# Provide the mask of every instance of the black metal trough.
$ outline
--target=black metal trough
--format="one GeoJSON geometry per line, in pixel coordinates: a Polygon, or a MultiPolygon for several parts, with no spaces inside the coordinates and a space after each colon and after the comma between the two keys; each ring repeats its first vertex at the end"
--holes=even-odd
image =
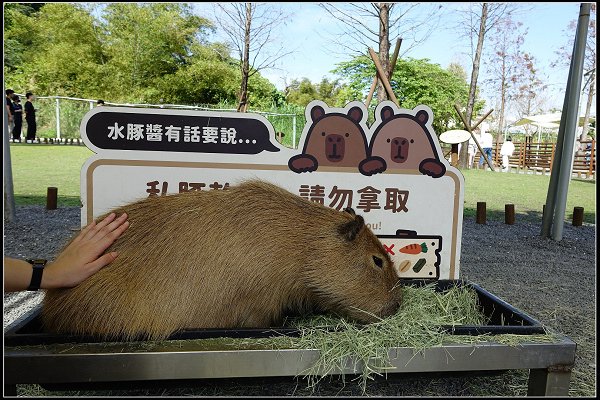
{"type": "MultiPolygon", "coordinates": [[[[39,308],[27,318],[4,333],[4,372],[5,394],[16,393],[16,384],[36,383],[50,390],[98,384],[147,383],[184,381],[217,378],[283,377],[299,375],[318,359],[319,352],[315,349],[268,349],[250,345],[241,348],[226,342],[228,338],[256,338],[283,335],[297,336],[300,332],[294,328],[276,327],[249,329],[188,329],[177,332],[158,345],[132,347],[131,343],[115,338],[109,342],[100,338],[88,336],[60,335],[42,331],[39,308]],[[76,343],[83,346],[68,346],[76,343]]],[[[400,347],[390,349],[390,360],[395,368],[386,373],[412,373],[482,371],[497,371],[513,369],[529,369],[529,395],[567,395],[572,367],[575,359],[576,343],[562,335],[556,343],[537,343],[533,340],[514,347],[490,341],[473,345],[446,345],[425,350],[422,357],[414,357],[414,349],[400,347]]],[[[501,334],[533,335],[546,332],[541,323],[476,284],[460,280],[436,280],[436,290],[444,291],[454,285],[466,285],[476,290],[481,308],[488,321],[486,325],[444,327],[449,333],[462,335],[501,334]]],[[[357,374],[360,367],[348,360],[347,367],[334,373],[339,374],[357,374]]],[[[429,283],[425,280],[415,280],[406,283],[418,285],[429,283]]]]}

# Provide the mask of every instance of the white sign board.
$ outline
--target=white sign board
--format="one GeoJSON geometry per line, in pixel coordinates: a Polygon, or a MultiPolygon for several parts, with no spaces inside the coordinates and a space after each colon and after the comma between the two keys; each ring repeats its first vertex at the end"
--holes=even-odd
{"type": "Polygon", "coordinates": [[[342,108],[331,108],[319,101],[313,101],[306,108],[307,121],[298,149],[287,148],[276,141],[273,127],[263,116],[249,113],[103,107],[90,110],[81,123],[81,135],[86,145],[96,153],[83,166],[81,176],[82,226],[117,207],[150,196],[168,195],[190,190],[223,190],[246,179],[257,178],[274,183],[309,200],[340,210],[350,207],[363,216],[367,224],[383,243],[403,278],[458,279],[461,240],[464,177],[441,156],[441,149],[431,126],[432,112],[424,105],[411,110],[397,109],[392,102],[384,102],[377,108],[375,122],[369,128],[366,123],[367,112],[363,103],[353,102],[342,108]]]}

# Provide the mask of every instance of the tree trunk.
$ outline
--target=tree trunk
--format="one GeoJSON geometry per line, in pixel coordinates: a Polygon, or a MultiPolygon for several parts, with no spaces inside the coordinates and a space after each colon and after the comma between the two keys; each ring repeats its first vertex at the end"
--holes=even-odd
{"type": "MultiPolygon", "coordinates": [[[[389,72],[390,63],[389,58],[390,47],[389,36],[389,3],[380,3],[378,4],[380,20],[379,27],[379,59],[383,70],[389,72]]],[[[379,103],[389,98],[384,86],[381,80],[378,80],[377,97],[379,103]]]]}
{"type": "MultiPolygon", "coordinates": [[[[488,14],[488,4],[483,2],[482,11],[478,36],[478,41],[475,56],[474,58],[469,91],[469,96],[466,111],[466,119],[469,124],[471,124],[476,94],[477,82],[485,33],[486,22],[488,14]]],[[[468,161],[468,145],[462,145],[459,157],[459,164],[460,168],[466,168],[468,161]]]]}
{"type": "Polygon", "coordinates": [[[580,141],[588,140],[589,122],[590,113],[593,100],[595,93],[595,69],[591,72],[590,83],[590,88],[588,92],[588,96],[585,113],[580,141]]]}
{"type": "Polygon", "coordinates": [[[506,57],[502,59],[502,70],[501,83],[500,88],[501,86],[501,98],[499,116],[498,127],[498,131],[496,135],[496,142],[500,142],[503,132],[506,101],[506,65],[505,61],[506,57]]]}
{"type": "Polygon", "coordinates": [[[246,112],[247,108],[248,96],[249,63],[250,41],[250,37],[252,17],[252,6],[250,2],[245,4],[246,15],[245,28],[244,45],[244,49],[241,69],[242,77],[239,102],[237,109],[238,112],[246,112]]]}

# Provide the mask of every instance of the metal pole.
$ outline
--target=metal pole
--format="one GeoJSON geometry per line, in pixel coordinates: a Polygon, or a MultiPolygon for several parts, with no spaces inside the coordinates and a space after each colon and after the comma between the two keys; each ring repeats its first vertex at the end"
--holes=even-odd
{"type": "Polygon", "coordinates": [[[9,222],[16,220],[13,183],[12,176],[12,167],[10,155],[10,150],[9,137],[10,135],[8,121],[8,113],[5,105],[4,110],[4,122],[3,127],[4,135],[3,144],[4,149],[3,153],[4,157],[3,165],[4,173],[4,218],[9,222]]]}
{"type": "MultiPolygon", "coordinates": [[[[553,222],[553,217],[555,213],[555,206],[558,182],[560,174],[564,142],[564,136],[566,119],[565,112],[569,107],[570,96],[569,95],[572,91],[572,82],[574,78],[575,50],[577,45],[577,35],[580,30],[577,30],[573,53],[565,92],[565,96],[563,104],[561,120],[557,134],[557,140],[555,149],[546,201],[546,205],[543,214],[541,233],[541,237],[550,237],[550,234],[553,222]]],[[[583,3],[580,7],[580,15],[584,5],[583,3]]]]}
{"type": "Polygon", "coordinates": [[[570,74],[573,74],[572,82],[573,86],[570,91],[565,94],[569,98],[567,110],[563,108],[563,116],[566,120],[565,125],[564,140],[561,158],[561,168],[558,179],[556,199],[556,207],[554,217],[554,223],[552,229],[552,239],[557,241],[562,239],[567,196],[570,179],[571,165],[573,161],[573,151],[576,129],[578,124],[579,104],[580,95],[583,72],[583,66],[588,29],[591,5],[590,3],[582,3],[580,7],[580,12],[572,59],[570,74]]]}
{"type": "Polygon", "coordinates": [[[60,107],[59,100],[60,99],[56,98],[56,129],[57,139],[60,139],[61,137],[60,126],[60,107]]]}

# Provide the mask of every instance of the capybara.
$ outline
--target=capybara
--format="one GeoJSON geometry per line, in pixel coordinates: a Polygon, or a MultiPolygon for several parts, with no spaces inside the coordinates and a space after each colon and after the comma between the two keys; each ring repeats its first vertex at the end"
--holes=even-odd
{"type": "Polygon", "coordinates": [[[131,226],[108,250],[120,253],[114,261],[73,289],[47,290],[42,311],[42,323],[48,332],[117,337],[126,340],[152,339],[161,340],[180,329],[209,328],[243,328],[280,326],[285,315],[301,315],[313,312],[328,312],[360,322],[368,323],[395,313],[399,307],[401,290],[390,258],[378,239],[351,208],[340,211],[307,200],[273,184],[255,180],[249,180],[222,190],[198,191],[146,198],[113,210],[118,214],[127,212],[131,226]]]}
{"type": "Polygon", "coordinates": [[[297,173],[310,172],[317,170],[319,166],[346,167],[356,167],[363,175],[372,175],[368,168],[370,160],[367,156],[367,141],[365,133],[360,123],[363,118],[363,110],[357,106],[350,108],[347,114],[335,112],[328,112],[322,105],[316,104],[310,109],[311,124],[306,135],[303,152],[290,158],[288,165],[291,170],[297,173]]]}
{"type": "Polygon", "coordinates": [[[445,166],[440,160],[431,134],[425,125],[430,118],[429,113],[424,110],[418,111],[415,116],[402,113],[394,115],[394,109],[389,106],[383,106],[380,111],[381,122],[377,127],[371,138],[369,149],[371,158],[375,160],[370,168],[374,171],[381,172],[388,170],[417,170],[421,173],[436,178],[443,176],[447,170],[445,166]],[[381,162],[381,168],[376,165],[377,161],[381,162]]]}

